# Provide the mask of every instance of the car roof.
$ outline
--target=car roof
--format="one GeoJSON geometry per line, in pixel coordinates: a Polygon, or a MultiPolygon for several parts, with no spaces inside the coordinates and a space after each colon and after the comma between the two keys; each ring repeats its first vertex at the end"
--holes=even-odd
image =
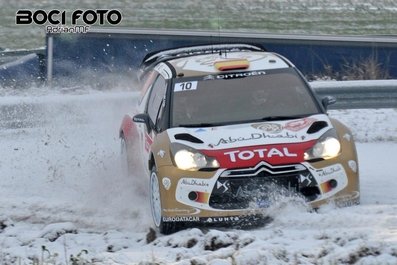
{"type": "Polygon", "coordinates": [[[164,61],[169,60],[173,58],[177,58],[191,56],[200,54],[225,52],[238,51],[248,50],[255,51],[266,51],[262,46],[247,44],[238,44],[221,44],[201,45],[182,47],[151,52],[146,55],[142,61],[141,68],[145,68],[149,67],[154,64],[157,64],[164,61]]]}
{"type": "Polygon", "coordinates": [[[219,74],[227,72],[264,70],[273,69],[286,68],[294,66],[287,59],[275,53],[268,52],[261,46],[236,43],[238,44],[220,44],[191,46],[154,52],[147,54],[143,60],[141,67],[143,73],[153,68],[160,72],[167,72],[167,78],[197,76],[217,73],[219,74]],[[219,67],[219,63],[227,64],[227,67],[219,67]]]}
{"type": "Polygon", "coordinates": [[[276,69],[287,68],[291,67],[291,64],[282,57],[276,54],[262,51],[236,51],[238,52],[221,53],[197,55],[193,56],[174,59],[168,61],[168,65],[173,67],[176,77],[187,77],[200,76],[210,74],[219,74],[233,72],[252,71],[276,69]],[[230,66],[224,70],[216,66],[221,63],[226,63],[230,66]]]}

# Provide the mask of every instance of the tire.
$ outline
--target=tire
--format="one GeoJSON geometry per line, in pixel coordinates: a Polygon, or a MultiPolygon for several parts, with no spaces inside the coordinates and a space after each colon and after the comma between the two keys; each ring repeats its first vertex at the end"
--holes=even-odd
{"type": "Polygon", "coordinates": [[[163,222],[162,209],[161,197],[160,188],[159,182],[157,174],[157,170],[155,166],[154,166],[151,171],[150,176],[150,203],[151,211],[153,219],[153,222],[155,226],[159,231],[160,233],[165,234],[169,234],[174,233],[177,229],[176,223],[172,222],[163,222]]]}
{"type": "Polygon", "coordinates": [[[131,160],[131,152],[128,147],[125,139],[123,138],[125,137],[121,137],[120,142],[121,163],[122,169],[124,174],[130,176],[132,172],[133,168],[133,163],[131,160]]]}
{"type": "Polygon", "coordinates": [[[124,136],[122,136],[120,142],[121,148],[122,164],[127,175],[130,176],[137,173],[139,174],[144,171],[143,170],[142,166],[139,159],[135,151],[133,151],[137,148],[135,143],[133,142],[127,141],[124,136]]]}
{"type": "Polygon", "coordinates": [[[121,137],[121,152],[120,163],[122,168],[121,173],[124,177],[132,179],[132,188],[136,194],[147,198],[149,192],[147,184],[147,178],[143,177],[148,173],[144,169],[137,156],[136,152],[133,151],[135,148],[134,144],[130,144],[126,141],[124,137],[121,137]]]}

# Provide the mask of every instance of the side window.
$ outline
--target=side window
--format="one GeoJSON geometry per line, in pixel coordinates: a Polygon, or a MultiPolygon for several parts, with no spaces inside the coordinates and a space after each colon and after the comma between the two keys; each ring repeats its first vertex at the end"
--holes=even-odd
{"type": "Polygon", "coordinates": [[[140,83],[140,88],[141,86],[140,93],[141,93],[139,103],[140,105],[147,92],[153,83],[158,74],[158,73],[154,71],[151,71],[147,73],[143,77],[140,83]]]}
{"type": "Polygon", "coordinates": [[[147,112],[150,118],[155,125],[157,124],[157,120],[159,116],[159,111],[165,97],[167,85],[166,81],[160,74],[157,79],[153,85],[150,96],[149,97],[147,108],[147,112]]]}

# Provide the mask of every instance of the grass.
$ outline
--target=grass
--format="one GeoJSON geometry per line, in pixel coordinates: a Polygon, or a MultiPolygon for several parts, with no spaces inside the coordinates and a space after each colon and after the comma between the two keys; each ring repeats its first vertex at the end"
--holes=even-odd
{"type": "Polygon", "coordinates": [[[88,251],[84,249],[75,255],[71,254],[68,258],[65,251],[65,260],[62,260],[62,257],[56,252],[51,252],[44,244],[41,248],[41,252],[40,257],[36,256],[31,256],[24,259],[20,258],[22,257],[11,256],[8,254],[0,252],[0,264],[15,264],[20,265],[24,264],[35,265],[87,265],[95,263],[87,258],[88,251]]]}
{"type": "Polygon", "coordinates": [[[354,80],[376,80],[389,79],[390,77],[388,70],[388,62],[380,62],[376,56],[372,54],[372,56],[351,61],[345,59],[341,65],[341,69],[337,71],[333,69],[331,65],[324,65],[324,69],[322,74],[314,76],[306,76],[310,80],[337,80],[341,81],[354,80]]]}
{"type": "Polygon", "coordinates": [[[35,48],[44,45],[44,26],[30,25],[15,25],[15,13],[17,9],[28,8],[34,10],[43,9],[48,11],[55,8],[59,10],[66,10],[68,15],[75,9],[102,8],[119,9],[123,16],[123,20],[119,26],[139,28],[156,28],[218,30],[251,31],[273,33],[335,34],[339,35],[344,34],[372,34],[376,35],[387,34],[394,34],[397,27],[396,10],[393,1],[387,0],[368,1],[364,4],[360,1],[352,0],[348,2],[340,0],[301,0],[297,1],[283,0],[276,1],[250,0],[237,0],[232,3],[227,3],[217,0],[191,1],[171,1],[155,0],[151,1],[139,0],[134,1],[122,0],[87,0],[71,2],[57,0],[43,1],[26,2],[28,1],[15,1],[8,4],[0,4],[0,47],[13,48],[35,48]]]}
{"type": "Polygon", "coordinates": [[[389,79],[389,74],[387,68],[383,63],[379,62],[375,56],[370,57],[361,59],[357,61],[350,62],[346,61],[342,66],[341,77],[339,77],[343,80],[368,80],[385,79],[389,79]]]}

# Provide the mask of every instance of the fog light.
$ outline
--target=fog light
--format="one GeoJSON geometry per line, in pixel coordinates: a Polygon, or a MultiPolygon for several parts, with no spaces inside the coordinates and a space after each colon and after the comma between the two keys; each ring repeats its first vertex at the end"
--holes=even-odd
{"type": "Polygon", "coordinates": [[[188,194],[188,198],[193,201],[197,200],[198,196],[197,192],[193,191],[188,194]]]}
{"type": "Polygon", "coordinates": [[[332,189],[336,188],[337,184],[337,181],[335,179],[331,179],[329,182],[329,184],[332,189]]]}
{"type": "Polygon", "coordinates": [[[331,179],[331,180],[325,182],[321,184],[321,189],[323,192],[324,193],[330,192],[333,189],[337,187],[337,181],[335,179],[331,179]]]}

